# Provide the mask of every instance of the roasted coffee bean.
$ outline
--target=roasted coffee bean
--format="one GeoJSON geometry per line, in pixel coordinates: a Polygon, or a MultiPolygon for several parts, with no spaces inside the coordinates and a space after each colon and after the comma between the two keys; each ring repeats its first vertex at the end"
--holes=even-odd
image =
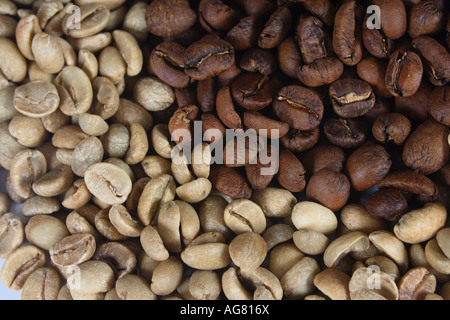
{"type": "Polygon", "coordinates": [[[321,20],[313,16],[308,16],[302,15],[296,28],[298,44],[303,60],[307,65],[319,59],[328,57],[333,55],[333,50],[330,36],[327,31],[326,27],[321,20]]]}
{"type": "Polygon", "coordinates": [[[427,175],[434,173],[444,166],[450,158],[450,146],[448,143],[448,136],[450,132],[450,128],[443,125],[431,119],[423,122],[423,123],[412,132],[405,144],[403,154],[403,161],[408,167],[421,173],[427,175]]]}
{"type": "Polygon", "coordinates": [[[157,0],[148,5],[145,14],[145,18],[149,31],[156,36],[167,37],[178,35],[192,27],[196,21],[197,15],[195,11],[190,8],[189,0],[173,0],[167,1],[161,0],[157,0]]]}
{"type": "Polygon", "coordinates": [[[257,111],[268,107],[272,102],[275,96],[279,86],[277,77],[251,72],[245,72],[238,76],[238,78],[231,84],[231,93],[234,100],[238,105],[247,110],[257,111]]]}
{"type": "Polygon", "coordinates": [[[199,20],[202,26],[205,30],[209,32],[218,31],[224,31],[228,30],[237,23],[239,17],[235,10],[220,0],[201,0],[198,9],[199,16],[199,20]]]}
{"type": "Polygon", "coordinates": [[[258,42],[258,46],[265,49],[269,49],[273,48],[277,46],[284,40],[287,35],[292,24],[292,14],[290,10],[285,6],[280,7],[274,12],[272,14],[267,21],[262,31],[259,36],[258,42]]]}
{"type": "Polygon", "coordinates": [[[291,78],[297,79],[297,69],[301,66],[302,62],[302,56],[296,40],[292,37],[287,37],[278,47],[278,62],[280,70],[286,75],[291,78]]]}
{"type": "Polygon", "coordinates": [[[277,65],[277,59],[274,53],[270,50],[264,49],[257,47],[255,47],[245,51],[240,58],[239,67],[243,70],[250,72],[257,72],[264,75],[269,75],[275,72],[277,65]]]}
{"type": "Polygon", "coordinates": [[[291,192],[300,192],[304,190],[306,186],[306,181],[305,176],[306,172],[303,165],[297,157],[293,153],[286,149],[282,149],[280,153],[279,160],[279,171],[277,175],[277,179],[280,184],[286,189],[291,192]]]}
{"type": "Polygon", "coordinates": [[[187,48],[185,52],[185,61],[186,67],[185,71],[188,76],[195,80],[203,80],[210,77],[215,76],[230,68],[234,62],[235,58],[235,52],[233,48],[229,43],[221,39],[215,38],[213,39],[201,40],[194,43],[187,48]]]}
{"type": "Polygon", "coordinates": [[[176,111],[170,119],[168,125],[169,133],[173,136],[176,143],[184,142],[186,143],[192,140],[191,134],[193,126],[193,122],[197,119],[200,111],[197,106],[192,105],[180,108],[176,111]],[[181,130],[181,132],[177,132],[177,130],[181,130]],[[187,141],[184,140],[187,139],[187,141]]]}
{"type": "Polygon", "coordinates": [[[291,129],[285,136],[281,137],[280,141],[283,147],[293,152],[303,152],[308,150],[314,147],[318,143],[320,136],[320,130],[318,126],[316,128],[306,131],[291,129]]]}
{"type": "Polygon", "coordinates": [[[411,124],[408,118],[398,113],[388,113],[383,115],[382,115],[376,119],[372,127],[372,133],[375,139],[382,144],[386,144],[392,141],[394,143],[397,145],[403,145],[408,137],[411,131],[411,124]]]}
{"type": "Polygon", "coordinates": [[[389,1],[391,0],[374,0],[373,3],[374,5],[378,6],[381,12],[380,23],[382,30],[387,37],[394,40],[398,39],[406,33],[407,29],[407,16],[406,9],[404,5],[403,1],[399,0],[389,1]]]}
{"type": "Polygon", "coordinates": [[[306,190],[306,196],[308,200],[317,202],[323,205],[333,211],[337,211],[344,207],[350,197],[351,185],[349,179],[342,173],[333,170],[329,168],[323,168],[313,174],[309,180],[306,190]]]}
{"type": "Polygon", "coordinates": [[[287,123],[292,128],[299,130],[310,130],[316,128],[320,123],[323,117],[324,107],[319,95],[310,89],[301,86],[293,85],[284,87],[278,91],[277,95],[273,104],[273,109],[278,118],[287,123]]]}
{"type": "Polygon", "coordinates": [[[288,133],[289,129],[289,125],[285,123],[271,119],[255,111],[246,111],[243,116],[244,125],[249,129],[255,130],[257,134],[261,136],[265,136],[272,139],[282,138],[288,133]]]}
{"type": "Polygon", "coordinates": [[[297,70],[297,75],[300,81],[307,86],[312,87],[318,87],[326,85],[331,83],[337,80],[343,73],[344,69],[344,65],[338,58],[334,57],[329,57],[327,58],[319,59],[312,63],[307,65],[300,66],[297,70]]]}
{"type": "Polygon", "coordinates": [[[346,162],[345,168],[354,189],[358,191],[362,191],[367,190],[374,186],[378,183],[389,173],[392,163],[390,156],[382,146],[372,142],[368,141],[366,143],[354,151],[349,157],[346,162]]]}
{"type": "Polygon", "coordinates": [[[341,61],[346,65],[356,65],[361,60],[363,53],[362,26],[361,26],[364,14],[362,6],[359,5],[358,1],[352,0],[344,3],[337,9],[333,33],[333,47],[334,51],[341,61]]]}
{"type": "Polygon", "coordinates": [[[445,17],[445,13],[441,11],[435,3],[435,1],[430,0],[426,1],[422,1],[413,6],[409,14],[409,22],[408,33],[413,39],[420,36],[427,35],[433,35],[439,33],[444,27],[446,22],[445,17]]]}
{"type": "Polygon", "coordinates": [[[165,83],[173,87],[180,87],[182,88],[188,86],[190,80],[189,76],[185,74],[184,69],[185,68],[184,55],[186,49],[181,45],[175,42],[162,42],[155,47],[151,53],[150,60],[151,67],[156,76],[165,83]]]}
{"type": "Polygon", "coordinates": [[[393,96],[411,96],[418,90],[421,83],[423,72],[423,67],[421,59],[416,53],[409,51],[397,50],[391,55],[386,72],[386,87],[393,96]]]}
{"type": "Polygon", "coordinates": [[[224,166],[211,166],[210,180],[215,188],[222,193],[234,199],[243,199],[241,198],[250,199],[252,191],[248,183],[243,175],[235,168],[224,166]]]}
{"type": "Polygon", "coordinates": [[[394,50],[394,40],[387,37],[384,33],[382,29],[372,28],[368,28],[368,20],[371,16],[367,14],[363,22],[362,37],[364,45],[368,52],[373,56],[377,58],[389,58],[394,50]]]}
{"type": "Polygon", "coordinates": [[[337,172],[342,172],[344,164],[346,157],[344,150],[339,147],[332,145],[328,145],[324,146],[318,146],[307,152],[302,158],[305,167],[309,176],[316,172],[324,168],[328,168],[333,170],[337,172]]]}
{"type": "Polygon", "coordinates": [[[373,193],[366,199],[365,206],[369,214],[377,218],[384,219],[388,221],[397,221],[401,216],[407,212],[408,207],[408,203],[407,199],[402,191],[395,189],[383,188],[373,193]]]}
{"type": "Polygon", "coordinates": [[[251,15],[243,18],[232,28],[228,31],[224,39],[232,45],[236,51],[240,51],[249,49],[253,47],[257,44],[259,36],[263,26],[262,20],[256,16],[251,15]]]}
{"type": "Polygon", "coordinates": [[[337,81],[330,85],[329,92],[333,108],[337,115],[343,118],[357,118],[366,114],[375,105],[375,96],[369,84],[359,79],[345,78],[337,81]]]}
{"type": "Polygon", "coordinates": [[[324,133],[326,137],[329,141],[335,145],[346,149],[349,148],[355,148],[360,146],[367,140],[368,129],[364,122],[360,119],[340,119],[330,118],[324,121],[324,133]]]}
{"type": "Polygon", "coordinates": [[[198,81],[197,85],[197,89],[196,96],[198,103],[200,109],[204,112],[209,112],[213,111],[215,107],[216,93],[216,80],[212,77],[204,80],[198,81]]]}
{"type": "Polygon", "coordinates": [[[416,38],[412,41],[412,45],[420,54],[423,60],[425,73],[429,81],[436,86],[443,86],[449,83],[450,79],[450,54],[447,49],[436,40],[428,36],[421,36],[416,38]]]}
{"type": "Polygon", "coordinates": [[[439,87],[432,90],[429,100],[429,112],[432,117],[438,122],[447,126],[450,126],[450,86],[445,86],[443,87],[439,87]]]}
{"type": "Polygon", "coordinates": [[[418,196],[418,199],[424,201],[435,201],[438,197],[438,189],[435,183],[430,179],[426,176],[410,170],[405,171],[399,171],[390,173],[376,185],[380,188],[388,188],[397,189],[410,194],[418,196]]]}
{"type": "Polygon", "coordinates": [[[274,9],[275,9],[275,4],[273,1],[267,0],[240,0],[235,2],[237,2],[237,3],[247,15],[252,16],[261,16],[266,14],[270,12],[274,9]]]}

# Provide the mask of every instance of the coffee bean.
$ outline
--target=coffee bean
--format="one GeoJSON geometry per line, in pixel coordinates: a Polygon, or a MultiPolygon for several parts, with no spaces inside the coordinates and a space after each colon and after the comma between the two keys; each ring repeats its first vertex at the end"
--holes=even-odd
{"type": "Polygon", "coordinates": [[[393,96],[411,96],[418,90],[421,83],[423,72],[423,67],[421,59],[416,53],[409,51],[397,50],[391,55],[386,72],[386,87],[393,96]]]}
{"type": "Polygon", "coordinates": [[[361,25],[363,18],[363,8],[359,5],[357,1],[352,0],[341,5],[336,12],[335,21],[333,32],[333,47],[334,51],[341,61],[346,65],[356,65],[361,60],[363,53],[362,29],[361,25]]]}
{"type": "Polygon", "coordinates": [[[275,77],[252,72],[245,72],[238,76],[237,80],[234,80],[231,86],[231,94],[238,105],[247,110],[257,111],[266,108],[272,103],[279,86],[278,79],[275,77]]]}
{"type": "Polygon", "coordinates": [[[312,63],[307,65],[300,66],[297,70],[297,75],[300,81],[307,86],[314,87],[318,87],[332,83],[338,79],[342,74],[344,70],[344,65],[338,58],[334,57],[330,57],[326,58],[320,59],[312,63]]]}
{"type": "Polygon", "coordinates": [[[377,58],[389,58],[394,50],[394,41],[386,36],[381,29],[373,28],[372,29],[368,28],[368,20],[371,16],[367,14],[365,17],[363,24],[362,36],[363,42],[365,47],[371,55],[377,58]]]}
{"type": "Polygon", "coordinates": [[[379,183],[389,172],[392,162],[388,153],[382,146],[372,142],[368,141],[366,143],[354,151],[348,158],[346,164],[346,171],[353,186],[358,191],[367,190],[379,183]]]}
{"type": "Polygon", "coordinates": [[[398,113],[387,113],[377,118],[374,123],[372,127],[372,133],[375,139],[379,142],[383,144],[389,143],[391,141],[398,145],[403,145],[408,137],[411,131],[411,124],[408,118],[398,113]]]}
{"type": "Polygon", "coordinates": [[[412,42],[412,46],[419,52],[422,57],[425,67],[424,66],[425,73],[428,79],[433,85],[438,86],[443,86],[447,84],[450,80],[450,54],[446,48],[434,39],[428,36],[423,36],[415,38],[412,42]]]}
{"type": "Polygon", "coordinates": [[[185,48],[176,42],[163,42],[154,48],[150,57],[151,68],[158,78],[167,84],[173,87],[185,87],[189,84],[190,80],[189,76],[186,75],[184,71],[185,65],[184,58],[185,48]]]}
{"type": "Polygon", "coordinates": [[[284,148],[285,148],[293,152],[303,152],[308,150],[314,147],[319,141],[320,131],[319,127],[314,128],[314,129],[307,131],[292,129],[284,136],[280,140],[284,148]]]}
{"type": "Polygon", "coordinates": [[[322,102],[317,93],[307,88],[300,86],[293,85],[284,87],[278,91],[277,95],[273,104],[273,109],[278,118],[287,123],[292,128],[299,130],[310,130],[316,128],[320,123],[323,117],[324,107],[322,102]]]}
{"type": "Polygon", "coordinates": [[[396,221],[404,214],[405,214],[408,208],[408,202],[403,192],[396,189],[383,188],[371,194],[366,200],[365,206],[368,212],[374,217],[384,219],[388,221],[396,221]]]}
{"type": "Polygon", "coordinates": [[[290,10],[286,7],[282,6],[275,10],[269,18],[266,23],[262,31],[259,36],[258,42],[258,46],[265,49],[270,49],[275,47],[279,45],[284,39],[287,35],[291,26],[292,22],[292,14],[290,10]]]}
{"type": "Polygon", "coordinates": [[[198,8],[199,12],[199,19],[201,24],[206,31],[211,32],[216,30],[221,31],[227,30],[234,26],[238,19],[238,16],[234,9],[226,4],[222,0],[217,1],[211,0],[201,0],[198,8]]]}
{"type": "Polygon", "coordinates": [[[361,80],[357,79],[346,78],[337,81],[330,85],[329,92],[333,108],[337,115],[343,118],[357,118],[363,116],[372,109],[375,103],[375,96],[369,84],[361,80]]]}
{"type": "Polygon", "coordinates": [[[431,174],[439,170],[448,161],[450,154],[450,146],[448,143],[449,128],[436,122],[432,118],[423,123],[412,132],[405,144],[403,155],[403,160],[408,167],[421,173],[426,175],[431,174]]]}
{"type": "Polygon", "coordinates": [[[427,35],[431,35],[439,33],[444,27],[446,22],[445,19],[445,15],[436,5],[434,1],[422,1],[413,6],[410,12],[409,18],[409,22],[408,33],[413,39],[420,36],[427,35]]]}
{"type": "Polygon", "coordinates": [[[188,0],[169,0],[171,1],[158,0],[159,1],[154,1],[146,8],[145,18],[149,31],[156,36],[165,37],[174,36],[182,33],[194,25],[197,15],[190,7],[188,0]]]}
{"type": "Polygon", "coordinates": [[[367,138],[368,130],[364,122],[357,118],[355,119],[338,119],[330,118],[324,121],[324,133],[326,137],[329,141],[335,145],[346,149],[349,148],[355,148],[361,146],[365,142],[367,138]]]}
{"type": "Polygon", "coordinates": [[[319,19],[313,16],[306,16],[302,15],[297,26],[297,38],[299,47],[303,60],[307,65],[319,59],[328,57],[333,55],[333,51],[330,37],[323,22],[319,19]]]}
{"type": "Polygon", "coordinates": [[[204,40],[198,41],[192,44],[186,49],[185,54],[186,74],[195,80],[203,80],[210,77],[215,76],[228,69],[232,66],[235,58],[235,52],[233,47],[227,42],[221,39],[212,39],[208,40],[204,40]]]}
{"type": "Polygon", "coordinates": [[[429,105],[429,111],[431,116],[438,122],[445,125],[450,126],[450,88],[447,86],[444,87],[440,87],[433,89],[430,96],[429,105]]]}

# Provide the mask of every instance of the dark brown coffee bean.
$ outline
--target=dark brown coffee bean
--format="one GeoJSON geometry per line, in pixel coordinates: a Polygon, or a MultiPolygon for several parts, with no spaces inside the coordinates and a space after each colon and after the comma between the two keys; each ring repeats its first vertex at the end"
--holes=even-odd
{"type": "Polygon", "coordinates": [[[282,143],[283,147],[293,152],[303,152],[308,150],[312,148],[316,145],[319,140],[320,134],[320,130],[318,126],[316,128],[306,131],[291,129],[285,136],[280,139],[281,144],[282,143]]]}
{"type": "Polygon", "coordinates": [[[450,54],[447,49],[436,40],[428,36],[421,36],[412,40],[412,45],[420,54],[423,60],[425,66],[424,69],[426,76],[431,83],[436,86],[443,86],[449,83],[450,79],[450,54]]]}
{"type": "Polygon", "coordinates": [[[269,18],[266,23],[262,31],[259,36],[258,42],[258,46],[265,49],[269,49],[274,48],[280,44],[286,37],[292,24],[292,15],[289,9],[283,6],[278,8],[269,18]]]}
{"type": "Polygon", "coordinates": [[[450,163],[448,163],[438,171],[436,175],[438,178],[439,179],[448,186],[450,186],[450,163]]]}
{"type": "Polygon", "coordinates": [[[377,184],[378,188],[382,189],[387,188],[395,189],[414,195],[418,196],[419,201],[421,199],[427,202],[432,201],[437,201],[439,193],[437,186],[430,178],[418,173],[411,170],[403,170],[401,171],[391,172],[383,179],[377,184]]]}
{"type": "Polygon", "coordinates": [[[356,191],[362,191],[367,190],[374,186],[378,183],[389,173],[392,163],[390,156],[382,146],[370,141],[368,141],[353,152],[347,160],[345,168],[352,185],[356,191]]]}
{"type": "Polygon", "coordinates": [[[257,45],[258,39],[263,26],[261,19],[256,16],[249,16],[241,19],[234,27],[229,30],[224,39],[232,45],[236,51],[246,50],[251,48],[257,45]]]}
{"type": "Polygon", "coordinates": [[[208,32],[219,31],[223,31],[228,30],[236,24],[239,18],[235,10],[220,0],[201,0],[198,9],[199,15],[199,19],[200,23],[204,29],[208,32]]]}
{"type": "Polygon", "coordinates": [[[244,11],[246,15],[251,16],[260,16],[268,14],[270,12],[275,9],[275,2],[270,0],[240,0],[236,1],[238,6],[244,11]]]}
{"type": "MultiPolygon", "coordinates": [[[[271,163],[271,162],[263,164],[260,160],[260,157],[256,164],[246,164],[245,169],[246,176],[253,190],[260,190],[265,188],[269,186],[275,176],[277,172],[278,167],[278,163],[271,163]]],[[[267,149],[267,157],[271,160],[271,150],[269,146],[267,149]]]]}
{"type": "Polygon", "coordinates": [[[216,90],[216,86],[214,77],[211,77],[204,80],[197,81],[197,95],[196,95],[198,103],[199,108],[204,112],[209,112],[214,110],[215,106],[216,90]]]}
{"type": "Polygon", "coordinates": [[[312,87],[318,87],[326,85],[331,83],[335,81],[340,78],[343,73],[344,69],[344,65],[338,58],[334,57],[327,57],[329,58],[320,59],[310,64],[300,66],[297,70],[297,75],[300,81],[307,86],[312,87]]]}
{"type": "Polygon", "coordinates": [[[258,47],[254,47],[244,52],[241,57],[239,65],[241,69],[250,72],[257,72],[264,75],[269,75],[275,72],[277,65],[277,58],[274,53],[270,50],[264,49],[258,47]]]}
{"type": "Polygon", "coordinates": [[[397,221],[401,216],[407,212],[408,206],[408,202],[403,192],[396,189],[381,189],[369,195],[365,202],[365,206],[369,214],[377,218],[383,219],[387,221],[392,222],[397,221]]]}
{"type": "Polygon", "coordinates": [[[330,85],[329,92],[333,108],[337,115],[343,118],[358,118],[368,113],[375,104],[375,96],[370,85],[363,80],[348,78],[343,78],[330,85]]]}
{"type": "Polygon", "coordinates": [[[428,108],[430,96],[433,89],[431,85],[424,81],[420,85],[418,90],[413,95],[409,96],[395,96],[395,111],[404,115],[413,123],[418,124],[424,121],[429,118],[428,108]]]}
{"type": "Polygon", "coordinates": [[[448,142],[448,137],[450,133],[450,128],[439,123],[433,119],[429,119],[414,130],[406,142],[404,147],[403,156],[404,163],[410,168],[422,174],[427,175],[434,173],[444,166],[450,158],[450,146],[448,142]]]}
{"type": "Polygon", "coordinates": [[[193,141],[191,136],[193,128],[193,122],[198,119],[200,111],[198,107],[194,105],[183,107],[176,110],[176,111],[170,119],[168,124],[169,132],[176,143],[186,142],[193,141]],[[181,132],[177,132],[177,130],[181,130],[181,132]],[[183,140],[186,138],[188,141],[183,140]],[[190,136],[186,136],[187,133],[190,136]]]}
{"type": "Polygon", "coordinates": [[[313,15],[317,17],[322,21],[323,21],[328,28],[331,29],[334,23],[334,19],[336,11],[336,9],[333,2],[329,0],[302,0],[300,1],[292,1],[295,2],[301,2],[303,7],[313,15]]]}
{"type": "Polygon", "coordinates": [[[190,82],[189,76],[184,72],[185,66],[185,48],[181,45],[175,42],[162,42],[155,47],[151,54],[150,59],[151,68],[156,76],[162,81],[173,87],[186,87],[190,82]]]}
{"type": "Polygon", "coordinates": [[[444,13],[436,6],[435,1],[431,0],[422,1],[413,6],[409,14],[409,25],[408,32],[412,39],[424,35],[431,35],[439,33],[444,27],[446,22],[446,18],[444,13]]]}
{"type": "Polygon", "coordinates": [[[364,45],[368,52],[373,56],[377,58],[389,58],[394,50],[394,40],[387,37],[381,29],[373,28],[368,28],[368,19],[372,15],[366,14],[363,24],[362,36],[364,45]]]}
{"type": "Polygon", "coordinates": [[[391,93],[387,90],[386,86],[385,77],[387,65],[387,61],[385,59],[381,59],[369,56],[360,61],[357,66],[357,73],[360,78],[370,84],[374,91],[377,97],[381,97],[386,98],[392,97],[391,93]]]}
{"type": "Polygon", "coordinates": [[[149,31],[156,36],[165,37],[175,36],[182,33],[190,28],[194,25],[197,16],[194,10],[190,9],[189,1],[185,0],[155,0],[150,3],[146,11],[145,18],[149,31]]]}
{"type": "Polygon", "coordinates": [[[328,57],[334,55],[331,40],[325,25],[320,19],[310,16],[301,15],[296,31],[298,44],[303,60],[307,65],[319,59],[328,57]]]}
{"type": "Polygon", "coordinates": [[[252,72],[245,72],[238,76],[232,84],[231,89],[232,96],[235,102],[241,107],[247,110],[257,111],[265,108],[271,104],[275,96],[279,86],[277,77],[275,77],[252,72]]]}
{"type": "Polygon", "coordinates": [[[313,174],[324,168],[328,168],[334,171],[338,172],[342,172],[344,164],[346,157],[344,150],[342,148],[332,145],[327,145],[323,146],[318,146],[307,152],[302,158],[303,163],[306,169],[308,174],[313,174]]]}
{"type": "Polygon", "coordinates": [[[423,72],[423,65],[419,56],[415,53],[411,51],[396,50],[391,56],[387,67],[385,81],[386,79],[386,87],[393,96],[411,96],[417,91],[421,84],[423,72]]]}
{"type": "Polygon", "coordinates": [[[368,129],[364,121],[360,119],[340,119],[330,118],[325,121],[324,126],[324,133],[327,139],[333,144],[337,146],[341,147],[345,149],[350,148],[355,148],[360,146],[367,140],[368,129]]]}
{"type": "Polygon", "coordinates": [[[233,47],[229,43],[224,40],[216,38],[210,39],[203,39],[192,44],[186,49],[185,54],[186,74],[195,80],[203,80],[217,75],[231,67],[234,62],[235,54],[233,47]]]}
{"type": "Polygon", "coordinates": [[[401,114],[397,113],[388,113],[383,115],[376,119],[372,127],[372,133],[375,139],[382,144],[386,144],[392,142],[398,145],[403,145],[408,137],[411,131],[411,124],[407,117],[401,114]]]}
{"type": "MultiPolygon", "coordinates": [[[[189,85],[189,86],[181,88],[179,87],[175,87],[174,90],[176,102],[172,106],[167,109],[162,111],[158,114],[160,115],[166,111],[169,113],[169,118],[178,107],[182,107],[190,105],[196,105],[197,103],[195,86],[193,85],[189,85]]],[[[155,112],[151,114],[154,115],[159,113],[155,112]]]]}
{"type": "Polygon", "coordinates": [[[304,190],[306,186],[306,182],[305,177],[306,172],[301,162],[293,153],[286,149],[284,149],[280,152],[279,161],[279,171],[277,174],[277,180],[280,185],[284,188],[291,192],[295,193],[300,192],[304,190]]]}
{"type": "Polygon", "coordinates": [[[297,41],[295,41],[293,37],[287,37],[278,47],[278,63],[281,70],[284,74],[291,78],[297,79],[297,69],[301,66],[302,62],[301,52],[298,47],[297,41]]]}
{"type": "Polygon", "coordinates": [[[338,9],[336,13],[333,34],[333,48],[335,53],[344,64],[352,66],[357,64],[361,60],[363,53],[362,28],[362,22],[364,15],[363,7],[355,0],[351,0],[343,3],[338,9]]]}
{"type": "Polygon", "coordinates": [[[320,124],[323,117],[324,107],[322,101],[317,93],[305,87],[295,85],[291,85],[282,88],[277,94],[276,98],[273,104],[273,109],[277,117],[294,129],[307,131],[315,128],[320,124]]]}
{"type": "Polygon", "coordinates": [[[227,127],[234,130],[242,128],[242,120],[239,114],[236,112],[231,94],[231,91],[229,87],[222,87],[218,92],[216,99],[216,106],[217,114],[219,118],[223,123],[227,127]]]}
{"type": "Polygon", "coordinates": [[[249,129],[255,130],[258,135],[267,137],[270,139],[276,139],[283,138],[288,133],[289,129],[289,124],[285,123],[272,119],[261,114],[255,111],[246,111],[243,116],[244,125],[249,129]]]}
{"type": "Polygon", "coordinates": [[[449,85],[444,87],[438,87],[434,89],[431,93],[429,101],[429,112],[432,117],[438,122],[447,126],[450,126],[450,89],[449,85]]]}
{"type": "Polygon", "coordinates": [[[402,0],[374,0],[373,4],[379,7],[380,11],[381,11],[380,20],[381,27],[385,35],[389,38],[394,40],[398,39],[403,36],[406,32],[407,28],[407,16],[406,9],[402,0]]]}
{"type": "Polygon", "coordinates": [[[351,185],[347,177],[341,173],[328,168],[323,168],[312,175],[309,181],[306,190],[306,196],[308,200],[317,202],[323,205],[333,211],[337,211],[344,207],[350,197],[351,185]]]}
{"type": "Polygon", "coordinates": [[[215,188],[220,192],[234,199],[250,199],[252,191],[248,183],[243,175],[235,168],[228,167],[221,165],[215,165],[211,167],[211,171],[209,179],[215,188]]]}
{"type": "Polygon", "coordinates": [[[216,139],[224,139],[226,132],[226,128],[220,120],[214,113],[209,112],[207,113],[202,113],[201,117],[202,125],[202,132],[204,136],[205,141],[212,142],[216,141],[216,139]],[[219,135],[219,137],[216,136],[219,135]]]}

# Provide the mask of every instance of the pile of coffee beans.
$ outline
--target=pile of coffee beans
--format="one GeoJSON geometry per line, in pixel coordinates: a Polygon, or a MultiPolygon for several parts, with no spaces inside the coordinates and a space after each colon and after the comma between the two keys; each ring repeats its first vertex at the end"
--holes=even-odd
{"type": "Polygon", "coordinates": [[[3,286],[16,291],[26,300],[450,300],[450,125],[450,4],[444,0],[63,0],[0,0],[0,165],[7,174],[0,197],[0,279],[3,286]],[[12,212],[12,204],[19,204],[22,212],[12,212]]]}

